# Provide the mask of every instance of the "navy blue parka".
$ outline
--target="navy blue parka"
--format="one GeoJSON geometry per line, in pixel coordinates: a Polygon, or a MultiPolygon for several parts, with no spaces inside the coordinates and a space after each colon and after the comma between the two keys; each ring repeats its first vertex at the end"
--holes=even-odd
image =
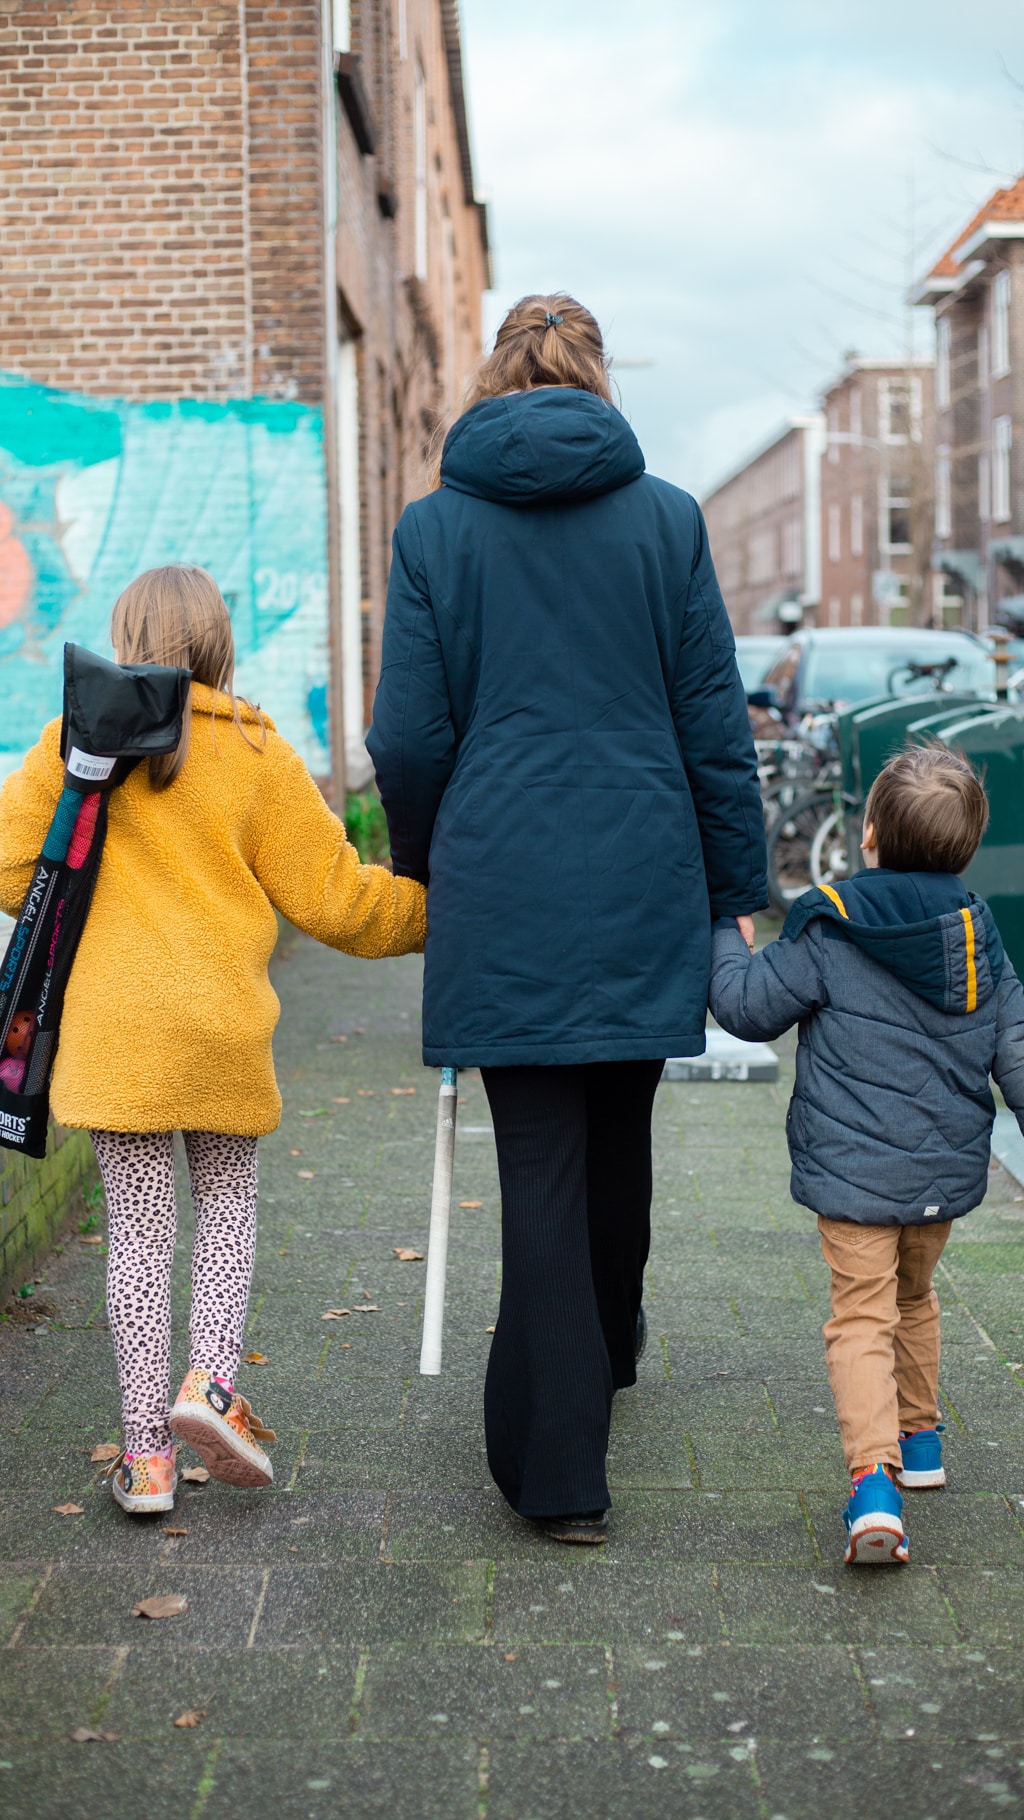
{"type": "Polygon", "coordinates": [[[750,913],[765,903],[765,850],[755,757],[732,634],[715,576],[701,512],[689,494],[646,474],[639,445],[621,413],[593,394],[568,388],[546,388],[479,402],[456,423],[444,446],[440,489],[406,508],[395,532],[379,684],[368,743],[388,821],[395,870],[429,884],[422,1051],[428,1065],[503,1066],[642,1059],[703,1051],[712,917],[750,913]]]}

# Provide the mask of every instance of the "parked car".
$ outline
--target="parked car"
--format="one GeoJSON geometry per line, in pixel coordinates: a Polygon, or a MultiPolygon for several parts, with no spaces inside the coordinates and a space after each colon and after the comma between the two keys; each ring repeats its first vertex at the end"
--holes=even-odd
{"type": "Polygon", "coordinates": [[[761,685],[747,692],[752,707],[776,710],[787,725],[793,726],[808,713],[848,707],[873,698],[936,688],[994,694],[995,675],[991,652],[982,641],[965,632],[893,627],[887,628],[806,629],[795,632],[765,674],[761,685]]]}
{"type": "Polygon", "coordinates": [[[789,642],[787,637],[780,635],[742,635],[736,639],[736,652],[737,662],[744,688],[748,691],[757,687],[762,681],[768,668],[778,657],[789,642]]]}

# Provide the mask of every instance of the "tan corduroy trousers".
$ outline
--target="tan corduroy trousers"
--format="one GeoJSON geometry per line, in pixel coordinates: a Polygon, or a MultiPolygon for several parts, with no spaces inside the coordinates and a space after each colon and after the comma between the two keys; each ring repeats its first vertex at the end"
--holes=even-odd
{"type": "Polygon", "coordinates": [[[848,1469],[853,1472],[880,1462],[900,1466],[899,1433],[933,1428],[939,1419],[937,1399],[940,1350],[940,1307],[932,1285],[933,1272],[950,1233],[951,1221],[901,1227],[864,1225],[818,1217],[823,1253],[831,1272],[831,1318],[824,1326],[827,1365],[848,1469]]]}

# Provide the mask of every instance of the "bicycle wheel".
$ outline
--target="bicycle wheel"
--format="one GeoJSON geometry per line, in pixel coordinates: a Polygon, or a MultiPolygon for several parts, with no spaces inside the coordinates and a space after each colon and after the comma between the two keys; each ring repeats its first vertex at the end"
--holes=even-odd
{"type": "Polygon", "coordinates": [[[810,855],[811,880],[815,886],[830,885],[849,876],[849,869],[843,816],[833,808],[832,813],[820,824],[812,841],[810,855]]]}
{"type": "Polygon", "coordinates": [[[811,852],[815,837],[822,823],[833,814],[831,793],[821,791],[800,797],[780,815],[768,834],[768,888],[770,903],[778,913],[785,915],[795,900],[812,886],[811,852]]]}

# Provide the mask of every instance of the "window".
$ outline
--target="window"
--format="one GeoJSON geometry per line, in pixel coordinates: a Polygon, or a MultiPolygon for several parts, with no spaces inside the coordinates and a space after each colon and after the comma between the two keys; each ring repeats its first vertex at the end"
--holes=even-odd
{"type": "Polygon", "coordinates": [[[911,550],[911,503],[909,483],[903,476],[890,476],[889,481],[882,481],[881,517],[882,547],[890,552],[911,550]]]}
{"type": "Polygon", "coordinates": [[[333,33],[333,51],[346,54],[351,48],[350,0],[333,0],[332,11],[333,33]]]}
{"type": "Polygon", "coordinates": [[[788,578],[799,577],[802,566],[802,524],[800,518],[796,517],[787,521],[783,528],[782,540],[783,562],[783,573],[788,578]]]}
{"type": "Polygon", "coordinates": [[[878,384],[878,421],[882,427],[882,438],[888,442],[907,442],[911,428],[911,393],[905,379],[879,379],[878,384]]]}
{"type": "Polygon", "coordinates": [[[1012,421],[1007,415],[993,420],[993,446],[991,488],[992,519],[997,522],[1009,519],[1011,515],[1011,491],[1010,458],[1012,443],[1012,421]]]}
{"type": "Polygon", "coordinates": [[[856,627],[861,626],[863,619],[863,597],[861,593],[855,592],[850,595],[850,625],[856,627]]]}
{"type": "Polygon", "coordinates": [[[776,541],[774,528],[766,528],[752,535],[748,543],[748,580],[750,585],[757,586],[769,583],[776,576],[776,541]]]}
{"type": "Polygon", "coordinates": [[[832,503],[828,505],[827,529],[827,545],[828,559],[833,562],[839,562],[841,555],[841,508],[839,503],[832,503]]]}
{"type": "Polygon", "coordinates": [[[397,18],[398,28],[398,42],[399,56],[402,61],[406,60],[408,53],[407,13],[407,0],[398,0],[397,18]]]}
{"type": "Polygon", "coordinates": [[[951,328],[948,316],[938,319],[936,331],[935,401],[937,409],[947,409],[950,404],[950,350],[951,328]]]}
{"type": "Polygon", "coordinates": [[[838,463],[840,458],[840,447],[837,439],[839,432],[839,414],[837,405],[833,404],[828,407],[827,416],[827,430],[828,458],[831,463],[838,463]]]}
{"type": "Polygon", "coordinates": [[[862,434],[862,419],[861,394],[859,386],[854,386],[850,392],[850,434],[852,439],[859,441],[862,434]]]}
{"type": "Polygon", "coordinates": [[[421,280],[426,280],[428,273],[428,228],[426,108],[425,79],[422,66],[417,64],[414,91],[415,223],[415,276],[421,280]]]}
{"type": "Polygon", "coordinates": [[[835,596],[830,596],[828,603],[828,623],[831,628],[837,628],[841,622],[841,602],[839,597],[835,596]]]}
{"type": "Polygon", "coordinates": [[[863,556],[863,501],[861,495],[852,495],[850,503],[850,556],[859,558],[863,556]]]}
{"type": "Polygon", "coordinates": [[[989,382],[989,335],[987,326],[983,323],[978,327],[977,348],[977,360],[978,382],[981,390],[987,390],[989,382]]]}
{"type": "Polygon", "coordinates": [[[987,523],[991,517],[990,464],[988,455],[984,453],[979,456],[978,465],[978,480],[979,516],[982,521],[987,523]]]}
{"type": "Polygon", "coordinates": [[[938,451],[935,474],[935,535],[940,538],[949,538],[952,534],[951,489],[951,460],[948,446],[942,446],[938,451]]]}
{"type": "Polygon", "coordinates": [[[1010,274],[1007,269],[997,274],[992,286],[991,368],[993,376],[1002,376],[1010,371],[1010,339],[1009,334],[1010,294],[1010,274]]]}

